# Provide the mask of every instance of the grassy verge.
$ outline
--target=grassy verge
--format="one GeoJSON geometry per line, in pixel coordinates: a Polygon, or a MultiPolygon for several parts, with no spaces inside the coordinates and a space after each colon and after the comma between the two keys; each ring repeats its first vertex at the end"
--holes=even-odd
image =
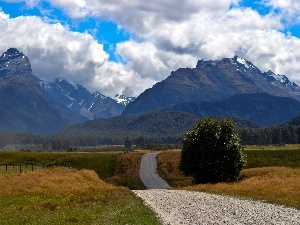
{"type": "Polygon", "coordinates": [[[134,190],[139,189],[145,189],[144,185],[140,179],[139,175],[139,171],[142,155],[146,153],[143,151],[136,151],[138,152],[134,152],[121,155],[117,160],[115,172],[115,175],[108,180],[109,182],[119,186],[124,186],[134,190]]]}
{"type": "Polygon", "coordinates": [[[192,185],[192,179],[191,177],[187,177],[178,169],[179,167],[181,152],[180,150],[171,150],[173,151],[169,151],[161,152],[161,153],[157,155],[157,164],[158,172],[162,178],[163,178],[174,188],[182,187],[190,185],[192,185]]]}
{"type": "MultiPolygon", "coordinates": [[[[157,158],[158,162],[158,168],[163,177],[167,180],[169,184],[173,187],[199,191],[204,191],[212,193],[225,194],[251,198],[255,199],[264,200],[272,203],[276,203],[293,207],[300,208],[300,168],[298,167],[293,168],[287,167],[278,167],[278,161],[270,160],[276,153],[276,151],[265,151],[261,153],[264,156],[260,159],[256,158],[259,151],[256,151],[256,155],[246,151],[248,162],[254,162],[249,165],[256,167],[260,168],[249,168],[250,166],[242,171],[242,176],[240,182],[196,185],[192,186],[191,179],[190,177],[186,177],[180,172],[178,168],[180,161],[181,151],[167,151],[159,154],[157,158]],[[275,163],[277,164],[275,168],[275,163]]],[[[292,151],[286,150],[286,157],[290,154],[295,154],[292,156],[296,159],[297,151],[292,151]]],[[[279,159],[285,161],[285,157],[279,157],[279,159]]],[[[297,163],[292,165],[298,165],[298,161],[297,163]]]]}
{"type": "Polygon", "coordinates": [[[98,177],[95,172],[86,170],[78,171],[74,169],[62,168],[56,168],[47,170],[39,170],[32,172],[18,174],[0,175],[0,212],[1,224],[11,225],[18,224],[102,224],[160,224],[151,210],[143,205],[142,201],[134,196],[128,189],[116,187],[101,181],[98,177]]]}

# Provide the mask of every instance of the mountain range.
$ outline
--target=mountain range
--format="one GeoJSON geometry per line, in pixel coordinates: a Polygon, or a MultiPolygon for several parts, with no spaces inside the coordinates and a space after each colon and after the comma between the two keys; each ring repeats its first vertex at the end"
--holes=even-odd
{"type": "Polygon", "coordinates": [[[120,115],[127,103],[135,99],[133,98],[128,98],[122,95],[116,95],[115,99],[107,97],[97,92],[91,93],[84,87],[74,82],[68,82],[62,79],[57,79],[53,82],[46,82],[33,75],[29,58],[15,48],[10,48],[0,56],[0,118],[1,116],[0,130],[23,133],[47,134],[52,133],[66,126],[86,121],[91,119],[104,118],[120,115]]]}
{"type": "Polygon", "coordinates": [[[157,133],[152,136],[163,134],[169,135],[167,128],[177,135],[181,134],[200,118],[208,116],[216,116],[221,117],[226,116],[233,117],[242,126],[255,127],[260,125],[265,126],[282,123],[292,118],[300,113],[300,87],[289,80],[286,76],[273,73],[272,71],[262,72],[255,66],[251,62],[237,56],[213,61],[199,60],[195,68],[180,68],[172,73],[164,80],[156,84],[151,88],[146,90],[136,98],[132,98],[117,94],[113,99],[98,92],[91,92],[81,85],[75,82],[57,78],[52,82],[43,81],[33,74],[28,57],[14,48],[9,48],[0,58],[0,130],[20,133],[47,134],[54,133],[64,128],[59,134],[76,133],[82,133],[83,130],[94,133],[106,133],[109,137],[109,132],[113,132],[114,128],[121,134],[118,123],[123,124],[125,133],[151,133],[151,129],[157,133]],[[182,130],[177,132],[169,126],[173,125],[182,130]],[[69,129],[64,127],[74,125],[69,129]],[[186,117],[186,119],[176,119],[186,117]]]}
{"type": "Polygon", "coordinates": [[[98,92],[91,93],[85,88],[81,85],[73,81],[69,82],[64,79],[55,79],[55,82],[47,82],[39,80],[41,86],[47,94],[53,103],[54,103],[58,106],[63,110],[74,115],[81,116],[83,120],[90,120],[102,118],[108,118],[120,115],[125,108],[128,103],[134,100],[134,98],[129,98],[123,95],[116,95],[114,99],[106,96],[98,92]]]}
{"type": "Polygon", "coordinates": [[[177,70],[164,80],[154,85],[152,88],[148,89],[138,96],[136,100],[129,104],[123,112],[122,115],[138,114],[167,106],[168,105],[189,102],[214,101],[218,101],[227,99],[233,95],[240,94],[266,93],[274,96],[289,97],[300,101],[300,88],[297,84],[290,82],[286,76],[282,75],[275,75],[272,71],[262,72],[250,62],[237,56],[233,58],[225,58],[221,60],[210,61],[199,60],[195,68],[181,68],[177,70]]]}

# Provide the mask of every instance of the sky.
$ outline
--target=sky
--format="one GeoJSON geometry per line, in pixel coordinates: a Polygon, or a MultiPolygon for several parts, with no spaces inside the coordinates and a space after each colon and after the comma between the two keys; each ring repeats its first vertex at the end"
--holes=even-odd
{"type": "Polygon", "coordinates": [[[158,82],[163,80],[178,68],[195,67],[199,59],[216,60],[224,58],[230,58],[237,55],[250,61],[262,71],[271,70],[277,74],[285,75],[291,80],[300,85],[300,0],[153,0],[148,2],[139,0],[0,0],[0,55],[12,46],[29,57],[34,74],[45,81],[52,81],[56,78],[61,78],[81,84],[91,91],[98,91],[103,94],[112,97],[116,94],[123,94],[131,97],[135,97],[158,82]]]}

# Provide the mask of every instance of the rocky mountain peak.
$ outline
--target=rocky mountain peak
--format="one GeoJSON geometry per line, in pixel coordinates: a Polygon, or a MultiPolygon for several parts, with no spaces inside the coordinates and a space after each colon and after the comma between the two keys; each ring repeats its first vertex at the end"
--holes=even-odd
{"type": "Polygon", "coordinates": [[[31,75],[32,73],[31,65],[27,56],[26,56],[21,52],[20,52],[15,48],[10,48],[0,56],[0,77],[5,78],[3,79],[13,76],[31,75]]]}
{"type": "Polygon", "coordinates": [[[242,94],[265,93],[270,95],[293,98],[300,101],[300,87],[294,83],[290,82],[286,76],[282,75],[276,75],[271,71],[263,73],[249,61],[239,56],[235,56],[232,58],[224,58],[220,60],[210,60],[206,61],[202,59],[198,61],[196,68],[181,68],[171,73],[171,75],[164,80],[156,84],[150,89],[148,89],[136,98],[136,100],[128,105],[122,115],[137,114],[175,104],[189,102],[212,101],[218,101],[227,99],[232,96],[238,94],[242,94]]]}
{"type": "Polygon", "coordinates": [[[205,67],[218,67],[222,65],[230,66],[234,66],[236,70],[245,72],[250,71],[256,73],[260,73],[261,71],[249,61],[236,55],[232,58],[224,58],[220,60],[210,60],[206,61],[202,59],[198,61],[196,67],[197,69],[201,69],[205,67]]]}
{"type": "Polygon", "coordinates": [[[269,70],[263,73],[263,75],[270,81],[276,82],[276,81],[282,84],[282,85],[291,86],[299,87],[298,85],[293,82],[290,81],[285,75],[275,74],[273,71],[269,70]]]}

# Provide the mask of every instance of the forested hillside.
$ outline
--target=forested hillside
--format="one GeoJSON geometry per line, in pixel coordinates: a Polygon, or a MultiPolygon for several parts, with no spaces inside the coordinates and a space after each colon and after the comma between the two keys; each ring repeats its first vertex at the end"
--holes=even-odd
{"type": "MultiPolygon", "coordinates": [[[[120,116],[108,119],[100,119],[86,122],[78,125],[74,125],[63,129],[55,135],[45,135],[19,134],[4,132],[0,132],[0,149],[5,150],[43,150],[47,151],[54,150],[73,150],[77,147],[84,146],[111,145],[119,145],[123,146],[127,137],[133,145],[137,144],[137,140],[142,137],[144,144],[180,144],[187,131],[194,127],[199,122],[199,118],[191,114],[183,112],[165,111],[153,111],[137,116],[120,116]]],[[[276,145],[300,143],[300,114],[292,119],[280,125],[267,127],[264,128],[250,121],[233,118],[238,132],[241,136],[244,145],[254,144],[257,145],[268,145],[272,144],[276,145]]]]}

